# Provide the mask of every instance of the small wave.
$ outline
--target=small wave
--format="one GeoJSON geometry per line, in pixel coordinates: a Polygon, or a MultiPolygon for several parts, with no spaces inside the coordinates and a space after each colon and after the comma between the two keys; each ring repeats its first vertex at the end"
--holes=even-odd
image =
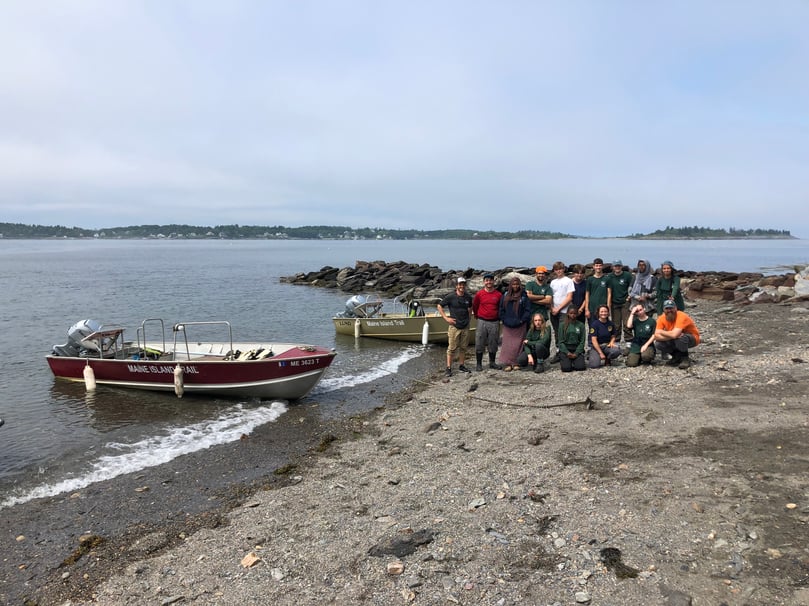
{"type": "Polygon", "coordinates": [[[423,347],[412,347],[405,350],[397,356],[391,359],[386,360],[362,372],[354,374],[325,378],[320,381],[314,393],[323,393],[370,382],[383,377],[396,373],[400,366],[409,361],[420,356],[424,352],[423,347]]]}
{"type": "Polygon", "coordinates": [[[177,457],[218,445],[238,440],[241,436],[266,423],[274,421],[288,410],[286,402],[277,401],[266,407],[244,409],[241,405],[213,420],[201,422],[190,426],[173,428],[165,435],[151,437],[132,443],[110,443],[105,446],[119,454],[99,456],[87,473],[50,484],[41,485],[21,494],[9,497],[0,502],[0,509],[44,497],[48,497],[84,488],[91,484],[169,462],[177,457]]]}

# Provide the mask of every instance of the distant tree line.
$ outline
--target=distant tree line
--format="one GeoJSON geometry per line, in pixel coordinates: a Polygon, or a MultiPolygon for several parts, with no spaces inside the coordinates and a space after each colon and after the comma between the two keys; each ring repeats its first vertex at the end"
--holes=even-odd
{"type": "Polygon", "coordinates": [[[166,225],[146,225],[89,229],[76,227],[29,225],[17,223],[0,223],[0,237],[24,239],[69,238],[141,239],[146,238],[217,239],[387,239],[396,240],[427,239],[491,240],[514,239],[552,239],[573,238],[577,236],[555,232],[535,230],[523,230],[516,232],[468,230],[464,229],[440,230],[404,230],[377,228],[353,228],[345,226],[304,226],[300,227],[268,226],[218,225],[213,227],[170,224],[166,225]]]}
{"type": "Polygon", "coordinates": [[[633,234],[630,238],[680,239],[684,238],[699,239],[743,239],[766,238],[792,238],[789,230],[759,229],[739,229],[732,227],[726,229],[722,228],[717,229],[706,227],[693,226],[675,227],[667,226],[667,227],[648,234],[633,234]]]}
{"type": "MultiPolygon", "coordinates": [[[[559,232],[536,230],[522,230],[514,232],[464,229],[431,230],[368,228],[353,228],[345,226],[304,226],[300,227],[268,226],[216,225],[212,227],[171,224],[163,225],[145,225],[91,229],[77,227],[30,225],[18,223],[0,223],[0,238],[13,239],[92,238],[123,239],[280,239],[377,240],[381,239],[398,240],[436,239],[455,240],[526,240],[567,239],[580,237],[559,232]]],[[[626,237],[640,239],[691,239],[792,238],[789,230],[755,229],[717,229],[705,227],[668,227],[648,234],[637,233],[626,237]]]]}

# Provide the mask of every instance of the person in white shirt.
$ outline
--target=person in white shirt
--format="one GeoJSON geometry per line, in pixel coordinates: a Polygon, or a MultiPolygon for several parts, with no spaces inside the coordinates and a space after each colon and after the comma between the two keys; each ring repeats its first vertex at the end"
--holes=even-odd
{"type": "MultiPolygon", "coordinates": [[[[573,280],[565,274],[566,265],[562,261],[558,261],[553,264],[554,279],[549,283],[553,291],[553,303],[550,312],[551,323],[553,328],[555,341],[558,345],[560,319],[564,317],[568,307],[572,300],[575,287],[573,280]]],[[[549,362],[556,363],[559,361],[558,351],[549,362]]]]}

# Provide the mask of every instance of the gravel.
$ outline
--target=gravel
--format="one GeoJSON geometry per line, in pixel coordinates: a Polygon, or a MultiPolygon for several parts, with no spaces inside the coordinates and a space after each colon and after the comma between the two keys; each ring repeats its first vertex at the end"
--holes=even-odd
{"type": "Polygon", "coordinates": [[[184,532],[151,543],[149,532],[90,546],[75,564],[55,570],[34,594],[34,604],[463,604],[782,605],[809,604],[809,487],[806,477],[809,430],[806,396],[809,385],[809,313],[799,305],[756,305],[738,307],[702,302],[688,309],[705,339],[692,353],[692,367],[686,371],[662,365],[627,368],[623,365],[562,375],[557,364],[542,374],[488,370],[444,378],[439,354],[434,372],[369,415],[349,419],[285,471],[282,480],[246,492],[213,523],[186,526],[184,532]],[[99,579],[92,583],[70,583],[78,574],[99,579]]]}

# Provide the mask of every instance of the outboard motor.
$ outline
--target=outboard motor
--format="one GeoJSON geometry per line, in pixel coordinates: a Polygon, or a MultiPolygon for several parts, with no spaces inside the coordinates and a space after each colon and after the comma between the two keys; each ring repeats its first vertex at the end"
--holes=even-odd
{"type": "Polygon", "coordinates": [[[367,301],[366,297],[362,295],[354,295],[345,303],[345,313],[346,317],[366,317],[367,315],[365,308],[365,305],[367,301]]]}
{"type": "Polygon", "coordinates": [[[379,297],[372,295],[354,295],[346,302],[343,317],[354,318],[371,318],[375,316],[383,306],[383,302],[379,297]]]}
{"type": "Polygon", "coordinates": [[[91,342],[84,341],[88,336],[95,332],[102,330],[102,324],[97,321],[91,319],[87,319],[76,323],[68,330],[68,342],[62,345],[55,345],[53,348],[53,354],[57,356],[75,357],[80,356],[86,356],[90,352],[100,353],[96,344],[91,342]]]}

